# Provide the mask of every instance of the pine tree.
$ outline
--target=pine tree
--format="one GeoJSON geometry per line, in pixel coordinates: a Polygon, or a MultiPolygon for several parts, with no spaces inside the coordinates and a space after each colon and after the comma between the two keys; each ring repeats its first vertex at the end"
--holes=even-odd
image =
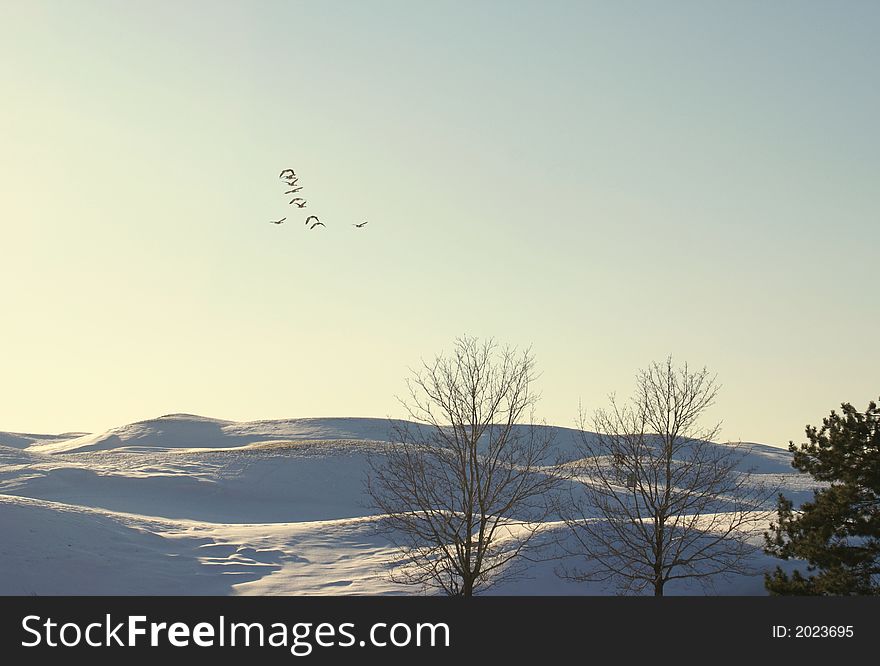
{"type": "Polygon", "coordinates": [[[779,567],[771,574],[765,574],[765,586],[772,595],[880,595],[880,410],[873,400],[863,414],[847,403],[841,405],[841,414],[833,410],[820,429],[807,425],[806,434],[809,441],[797,447],[791,442],[789,448],[794,454],[792,466],[830,485],[815,492],[813,501],[805,503],[796,511],[791,501],[780,495],[777,507],[778,520],[765,535],[765,552],[785,560],[792,559],[804,560],[808,563],[806,575],[796,570],[789,576],[779,567]]]}

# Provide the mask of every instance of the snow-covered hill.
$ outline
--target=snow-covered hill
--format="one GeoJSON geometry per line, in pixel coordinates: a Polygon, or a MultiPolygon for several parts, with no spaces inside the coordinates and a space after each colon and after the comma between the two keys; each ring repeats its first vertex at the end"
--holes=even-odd
{"type": "Polygon", "coordinates": [[[364,418],[312,418],[243,422],[228,421],[187,414],[174,414],[112,428],[106,432],[50,441],[36,441],[32,446],[34,451],[45,453],[70,453],[122,449],[133,451],[162,450],[185,448],[236,448],[262,442],[300,440],[370,440],[387,441],[392,423],[386,419],[364,418]]]}
{"type": "MultiPolygon", "coordinates": [[[[30,435],[0,432],[0,594],[194,594],[397,593],[408,591],[394,586],[382,574],[391,552],[389,544],[374,530],[374,512],[364,491],[368,456],[380,456],[393,441],[391,421],[371,418],[311,418],[271,421],[235,422],[183,414],[177,414],[117,427],[100,434],[30,435]]],[[[792,471],[787,450],[756,444],[744,465],[771,476],[798,502],[809,497],[810,481],[792,471]]],[[[588,588],[558,579],[551,564],[533,566],[532,578],[499,588],[500,593],[604,593],[605,588],[588,588]]],[[[762,593],[760,576],[718,582],[718,593],[762,593]]],[[[556,447],[563,456],[577,458],[577,431],[552,427],[556,447]]],[[[559,524],[546,524],[548,535],[559,530],[559,524]]],[[[700,592],[685,586],[672,592],[700,592]]]]}

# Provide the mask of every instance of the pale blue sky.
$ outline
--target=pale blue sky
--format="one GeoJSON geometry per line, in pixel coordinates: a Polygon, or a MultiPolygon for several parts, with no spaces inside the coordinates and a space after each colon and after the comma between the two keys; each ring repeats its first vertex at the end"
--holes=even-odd
{"type": "Polygon", "coordinates": [[[724,387],[712,416],[724,420],[724,437],[784,444],[844,399],[863,405],[878,394],[880,166],[880,4],[873,2],[128,2],[0,2],[0,146],[0,340],[0,430],[99,430],[124,422],[180,411],[234,419],[335,415],[396,416],[406,370],[466,333],[533,347],[541,370],[542,416],[559,425],[572,425],[580,398],[589,410],[602,405],[609,391],[628,392],[636,369],[667,355],[715,370],[724,387]],[[309,234],[283,196],[277,173],[289,165],[300,173],[311,211],[328,227],[309,234]],[[266,223],[287,214],[285,226],[266,223]]]}

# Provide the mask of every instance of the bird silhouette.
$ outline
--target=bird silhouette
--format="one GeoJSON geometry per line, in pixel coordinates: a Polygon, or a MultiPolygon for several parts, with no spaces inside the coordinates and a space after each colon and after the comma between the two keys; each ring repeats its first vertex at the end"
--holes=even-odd
{"type": "Polygon", "coordinates": [[[283,222],[288,218],[284,217],[279,220],[270,220],[270,223],[278,225],[283,223],[283,222]]]}
{"type": "Polygon", "coordinates": [[[307,217],[305,221],[305,225],[308,226],[311,220],[315,220],[316,224],[317,223],[319,222],[319,218],[315,215],[311,215],[307,217]]]}
{"type": "Polygon", "coordinates": [[[289,204],[292,204],[296,203],[300,208],[304,208],[305,206],[306,200],[300,197],[296,197],[289,202],[289,204]]]}
{"type": "Polygon", "coordinates": [[[318,226],[327,226],[322,223],[323,222],[318,221],[311,225],[309,229],[311,230],[317,227],[318,226]]]}
{"type": "Polygon", "coordinates": [[[368,225],[368,221],[365,221],[359,224],[352,224],[357,228],[363,228],[367,223],[368,225]]]}
{"type": "Polygon", "coordinates": [[[285,174],[289,173],[291,177],[296,177],[296,175],[293,169],[285,169],[279,174],[279,178],[283,179],[285,178],[285,174]]]}
{"type": "Polygon", "coordinates": [[[303,189],[301,185],[285,192],[285,194],[297,193],[301,191],[303,189]]]}

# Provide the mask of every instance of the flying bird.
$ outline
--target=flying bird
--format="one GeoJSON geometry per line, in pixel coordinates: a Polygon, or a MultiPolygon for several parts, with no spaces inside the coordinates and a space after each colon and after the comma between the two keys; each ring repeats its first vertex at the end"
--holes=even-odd
{"type": "Polygon", "coordinates": [[[300,197],[296,197],[289,202],[289,204],[293,204],[296,203],[300,208],[304,208],[305,206],[306,200],[300,197]]]}
{"type": "Polygon", "coordinates": [[[352,224],[357,228],[363,228],[367,223],[368,225],[368,221],[365,221],[359,224],[352,224]]]}
{"type": "Polygon", "coordinates": [[[285,192],[285,194],[297,193],[301,191],[302,190],[302,186],[298,186],[300,187],[294,187],[294,188],[290,190],[285,192]]]}
{"type": "Polygon", "coordinates": [[[311,215],[306,218],[305,223],[308,226],[311,220],[315,220],[315,224],[313,224],[311,228],[314,228],[315,225],[320,223],[321,224],[318,217],[314,215],[311,215]]]}
{"type": "Polygon", "coordinates": [[[312,226],[308,229],[312,230],[318,226],[327,226],[322,223],[323,222],[318,221],[311,225],[312,226]]]}
{"type": "Polygon", "coordinates": [[[293,169],[285,169],[279,174],[279,178],[283,179],[285,178],[285,174],[289,173],[291,177],[296,177],[296,175],[293,169]]]}
{"type": "Polygon", "coordinates": [[[270,223],[278,225],[283,223],[283,222],[288,218],[284,217],[279,220],[270,220],[270,223]]]}

